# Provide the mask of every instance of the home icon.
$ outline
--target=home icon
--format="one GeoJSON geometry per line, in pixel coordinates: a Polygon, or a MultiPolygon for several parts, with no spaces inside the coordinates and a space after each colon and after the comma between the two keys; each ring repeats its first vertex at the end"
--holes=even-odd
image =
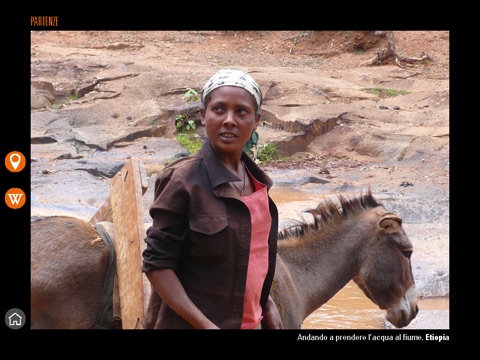
{"type": "Polygon", "coordinates": [[[13,330],[16,330],[21,328],[25,325],[27,318],[25,314],[21,309],[17,308],[12,308],[6,312],[5,315],[4,319],[6,326],[13,330]]]}
{"type": "Polygon", "coordinates": [[[9,326],[22,326],[22,316],[21,316],[15,312],[16,313],[14,313],[8,317],[9,321],[9,326]]]}

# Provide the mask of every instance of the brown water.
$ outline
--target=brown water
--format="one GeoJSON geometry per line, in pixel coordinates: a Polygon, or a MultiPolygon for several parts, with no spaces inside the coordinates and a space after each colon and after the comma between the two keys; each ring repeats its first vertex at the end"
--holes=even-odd
{"type": "MultiPolygon", "coordinates": [[[[325,304],[310,315],[304,322],[302,326],[303,329],[385,329],[384,321],[385,311],[378,308],[358,287],[353,281],[351,281],[325,304]]],[[[280,219],[298,217],[294,215],[308,208],[316,206],[321,200],[322,195],[309,194],[296,191],[285,187],[279,188],[273,187],[270,193],[271,196],[278,206],[280,219]]],[[[449,297],[446,298],[431,298],[421,299],[418,303],[420,310],[449,310],[449,297]]]]}
{"type": "MultiPolygon", "coordinates": [[[[303,329],[385,329],[384,323],[385,311],[378,308],[371,300],[367,298],[354,282],[352,280],[332,298],[320,308],[310,315],[304,322],[302,326],[303,329]]],[[[449,298],[427,298],[420,300],[418,304],[420,311],[425,310],[449,310],[449,298]]]]}

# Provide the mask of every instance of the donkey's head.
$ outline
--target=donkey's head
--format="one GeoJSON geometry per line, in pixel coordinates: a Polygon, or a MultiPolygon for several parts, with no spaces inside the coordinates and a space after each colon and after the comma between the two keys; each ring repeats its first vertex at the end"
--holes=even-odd
{"type": "Polygon", "coordinates": [[[386,319],[398,328],[407,326],[416,316],[418,312],[418,301],[419,293],[416,288],[411,265],[411,258],[413,247],[402,226],[402,220],[397,216],[387,211],[380,206],[371,210],[366,216],[371,217],[371,223],[374,228],[372,235],[366,242],[363,248],[360,265],[357,274],[353,279],[360,288],[379,308],[387,311],[386,319]]]}

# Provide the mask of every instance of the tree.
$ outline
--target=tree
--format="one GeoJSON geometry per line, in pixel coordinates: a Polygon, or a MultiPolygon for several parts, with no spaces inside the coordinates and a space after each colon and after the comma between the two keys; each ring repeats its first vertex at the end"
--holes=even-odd
{"type": "Polygon", "coordinates": [[[420,62],[425,61],[432,60],[431,57],[424,52],[422,52],[421,57],[417,58],[413,57],[404,57],[397,54],[396,49],[396,45],[393,31],[376,31],[374,35],[385,35],[388,40],[388,46],[386,50],[381,50],[376,53],[376,57],[372,60],[371,65],[375,66],[384,65],[390,63],[395,63],[398,67],[404,68],[416,62],[420,62]]]}

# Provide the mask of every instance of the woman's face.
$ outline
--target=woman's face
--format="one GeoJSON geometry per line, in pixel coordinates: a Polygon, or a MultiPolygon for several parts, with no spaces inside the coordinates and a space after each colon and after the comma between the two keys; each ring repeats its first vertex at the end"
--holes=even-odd
{"type": "Polygon", "coordinates": [[[205,126],[207,136],[210,140],[215,150],[222,152],[229,153],[234,152],[240,154],[252,133],[257,127],[261,115],[256,113],[256,103],[254,97],[246,90],[242,88],[234,86],[221,86],[211,92],[211,97],[206,109],[201,109],[202,121],[205,126]]]}

